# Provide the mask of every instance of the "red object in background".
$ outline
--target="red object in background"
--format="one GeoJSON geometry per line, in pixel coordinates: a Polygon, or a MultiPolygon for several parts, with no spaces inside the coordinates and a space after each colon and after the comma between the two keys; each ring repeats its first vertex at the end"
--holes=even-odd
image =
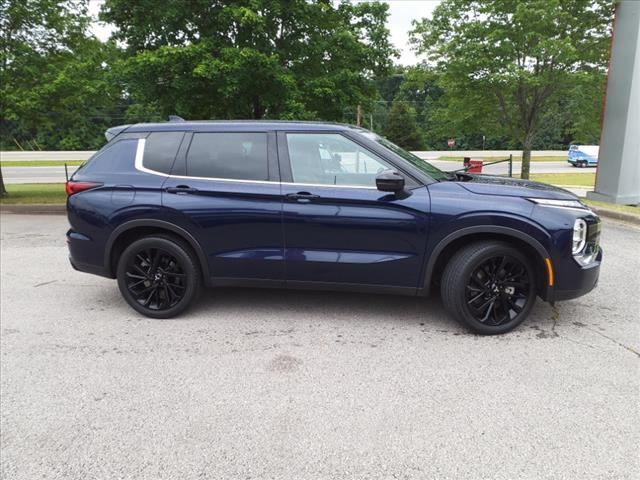
{"type": "Polygon", "coordinates": [[[451,138],[447,140],[447,144],[450,148],[454,146],[455,144],[455,139],[451,138]]]}
{"type": "Polygon", "coordinates": [[[470,167],[467,171],[467,172],[472,173],[482,173],[483,161],[479,160],[470,160],[469,163],[470,167]]]}

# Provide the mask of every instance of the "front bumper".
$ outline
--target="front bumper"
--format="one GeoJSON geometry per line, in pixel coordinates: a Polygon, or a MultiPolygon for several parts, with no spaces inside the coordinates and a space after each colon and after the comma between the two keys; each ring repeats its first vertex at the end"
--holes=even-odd
{"type": "MultiPolygon", "coordinates": [[[[597,286],[603,254],[601,248],[595,261],[588,266],[582,267],[576,264],[576,268],[571,269],[575,271],[570,272],[571,282],[561,282],[565,284],[571,283],[569,288],[564,288],[560,285],[556,285],[549,296],[548,301],[562,301],[577,298],[587,294],[597,286]]],[[[568,272],[562,272],[566,274],[568,272]]]]}

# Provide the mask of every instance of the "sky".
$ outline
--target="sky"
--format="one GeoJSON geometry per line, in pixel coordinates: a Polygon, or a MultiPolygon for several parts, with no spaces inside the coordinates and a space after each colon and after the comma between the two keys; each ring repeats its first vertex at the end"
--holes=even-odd
{"type": "MultiPolygon", "coordinates": [[[[412,65],[418,63],[420,59],[411,48],[408,42],[408,31],[412,28],[411,24],[412,20],[430,16],[433,10],[441,0],[385,0],[389,5],[389,17],[387,23],[391,36],[391,40],[394,45],[400,52],[400,57],[396,62],[405,65],[412,65]]],[[[109,36],[113,29],[110,25],[101,24],[96,20],[92,26],[91,30],[100,40],[106,40],[109,36]]],[[[97,14],[104,0],[89,0],[89,13],[97,19],[97,14]]]]}
{"type": "Polygon", "coordinates": [[[396,62],[403,65],[413,65],[420,61],[408,43],[409,38],[408,33],[412,28],[412,20],[418,20],[425,17],[430,17],[433,10],[440,2],[440,0],[387,0],[390,15],[387,22],[387,26],[390,31],[392,42],[400,52],[400,57],[396,62]]]}

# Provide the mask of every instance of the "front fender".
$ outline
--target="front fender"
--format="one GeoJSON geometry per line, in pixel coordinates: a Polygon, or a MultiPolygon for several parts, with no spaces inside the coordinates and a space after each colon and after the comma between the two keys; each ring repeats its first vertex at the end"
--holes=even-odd
{"type": "MultiPolygon", "coordinates": [[[[516,239],[529,245],[538,255],[536,267],[550,275],[547,269],[546,258],[551,262],[551,236],[542,226],[528,218],[511,214],[498,214],[494,212],[474,212],[453,219],[436,229],[431,230],[431,235],[427,244],[423,277],[423,283],[419,291],[420,295],[428,295],[438,261],[441,255],[450,244],[466,237],[475,240],[485,235],[489,238],[495,238],[516,239]]],[[[553,288],[551,277],[545,282],[540,284],[547,287],[539,293],[544,298],[550,298],[553,288]]]]}

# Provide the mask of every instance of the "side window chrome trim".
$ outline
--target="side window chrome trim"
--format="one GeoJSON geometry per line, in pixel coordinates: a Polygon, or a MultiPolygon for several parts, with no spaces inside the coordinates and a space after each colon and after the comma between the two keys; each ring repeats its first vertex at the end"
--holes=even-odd
{"type": "Polygon", "coordinates": [[[222,181],[238,183],[277,184],[281,182],[273,181],[247,180],[237,179],[230,179],[192,176],[172,175],[160,172],[144,167],[143,163],[145,143],[145,139],[139,139],[135,159],[135,168],[140,171],[154,175],[170,178],[189,179],[211,181],[222,181]]]}
{"type": "Polygon", "coordinates": [[[336,188],[345,188],[358,189],[377,190],[376,187],[348,185],[313,184],[309,183],[284,182],[276,181],[250,180],[206,177],[187,176],[177,175],[169,175],[144,167],[143,163],[146,138],[139,138],[135,158],[135,168],[142,172],[154,175],[171,178],[187,179],[221,182],[243,183],[260,184],[274,184],[308,186],[336,188]]]}
{"type": "Polygon", "coordinates": [[[169,178],[190,179],[201,181],[231,182],[236,183],[274,184],[278,184],[281,183],[277,181],[259,180],[254,180],[232,179],[223,178],[205,177],[190,176],[176,175],[168,175],[169,178]]]}
{"type": "Polygon", "coordinates": [[[283,185],[289,185],[312,186],[318,187],[339,188],[361,189],[372,190],[377,190],[377,187],[370,186],[354,185],[346,185],[324,184],[305,183],[289,182],[282,182],[283,185]]]}
{"type": "Polygon", "coordinates": [[[136,169],[143,172],[160,176],[166,177],[169,175],[157,171],[146,168],[143,164],[144,151],[146,142],[146,138],[139,138],[136,153],[135,162],[134,164],[136,169]]]}

